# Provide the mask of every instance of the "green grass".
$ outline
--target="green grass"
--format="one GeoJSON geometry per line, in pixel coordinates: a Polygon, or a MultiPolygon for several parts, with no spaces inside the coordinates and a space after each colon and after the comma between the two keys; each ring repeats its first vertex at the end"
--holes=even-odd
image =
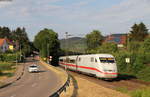
{"type": "Polygon", "coordinates": [[[150,87],[147,87],[140,89],[130,91],[132,90],[129,91],[127,88],[128,87],[118,87],[120,88],[116,88],[116,90],[121,92],[127,94],[132,97],[150,97],[150,87]]]}
{"type": "Polygon", "coordinates": [[[15,69],[12,67],[16,65],[12,63],[3,62],[0,62],[0,69],[1,71],[6,70],[10,70],[15,69]]]}
{"type": "Polygon", "coordinates": [[[121,92],[124,93],[128,93],[128,91],[127,87],[120,87],[116,88],[116,90],[121,92]]]}
{"type": "Polygon", "coordinates": [[[0,76],[5,76],[10,77],[14,75],[14,73],[12,71],[15,70],[17,68],[13,67],[16,65],[12,63],[2,62],[0,62],[0,76]],[[5,71],[10,71],[12,72],[7,72],[5,71]]]}
{"type": "Polygon", "coordinates": [[[148,88],[140,89],[133,91],[130,93],[131,97],[150,97],[150,87],[148,88]]]}

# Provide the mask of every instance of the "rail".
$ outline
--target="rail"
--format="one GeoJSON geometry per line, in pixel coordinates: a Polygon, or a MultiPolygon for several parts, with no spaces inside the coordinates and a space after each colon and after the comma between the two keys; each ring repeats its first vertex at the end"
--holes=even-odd
{"type": "Polygon", "coordinates": [[[71,78],[69,74],[67,72],[68,77],[67,80],[63,86],[50,96],[48,97],[59,97],[59,96],[63,91],[66,92],[66,88],[69,87],[70,82],[70,78],[71,78]]]}

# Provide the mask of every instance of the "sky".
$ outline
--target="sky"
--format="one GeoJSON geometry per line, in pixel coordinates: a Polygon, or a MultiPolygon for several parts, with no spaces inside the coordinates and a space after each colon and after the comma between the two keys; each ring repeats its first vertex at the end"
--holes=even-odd
{"type": "Polygon", "coordinates": [[[89,33],[93,30],[98,30],[102,32],[102,35],[107,35],[117,33],[128,33],[131,29],[131,25],[132,27],[134,23],[138,23],[143,22],[145,23],[148,29],[150,29],[150,0],[0,0],[0,26],[6,26],[11,28],[12,30],[17,28],[18,27],[25,27],[27,32],[30,39],[31,40],[33,40],[35,35],[41,30],[45,28],[53,29],[54,31],[58,33],[60,39],[65,37],[65,32],[67,32],[71,35],[75,37],[78,36],[82,37],[89,33]]]}

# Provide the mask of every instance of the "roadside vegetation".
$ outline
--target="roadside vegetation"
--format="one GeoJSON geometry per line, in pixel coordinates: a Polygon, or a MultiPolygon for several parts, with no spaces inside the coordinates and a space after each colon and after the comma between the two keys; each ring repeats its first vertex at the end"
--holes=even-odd
{"type": "MultiPolygon", "coordinates": [[[[94,35],[96,36],[94,36],[92,31],[90,35],[94,38],[92,39],[91,37],[91,43],[90,45],[89,39],[90,38],[86,36],[88,46],[87,51],[87,53],[109,53],[114,55],[115,56],[118,67],[118,71],[120,75],[125,75],[126,77],[130,77],[138,79],[143,81],[150,82],[150,34],[144,23],[139,23],[141,24],[135,24],[131,27],[131,31],[127,34],[127,41],[123,48],[119,48],[118,49],[117,44],[109,42],[110,43],[99,43],[101,44],[97,45],[98,42],[93,42],[96,40],[100,42],[101,42],[102,36],[101,39],[97,39],[98,36],[94,35]],[[128,63],[126,62],[125,58],[129,58],[130,60],[130,62],[128,63]],[[94,41],[92,40],[95,39],[94,41]]],[[[124,93],[127,93],[133,97],[150,97],[149,93],[150,91],[149,85],[145,88],[135,90],[131,91],[126,88],[126,85],[124,88],[120,88],[116,89],[124,93]]],[[[100,34],[101,34],[101,32],[99,32],[100,34]]]]}
{"type": "MultiPolygon", "coordinates": [[[[16,71],[16,67],[14,63],[4,62],[0,62],[0,80],[4,80],[8,78],[8,77],[12,77],[16,71]]],[[[1,82],[0,84],[2,84],[1,82]]]]}
{"type": "Polygon", "coordinates": [[[13,50],[7,50],[6,52],[2,52],[0,49],[0,80],[3,80],[9,77],[13,76],[16,71],[16,62],[22,62],[26,56],[28,56],[33,52],[34,48],[33,43],[29,41],[29,39],[25,28],[24,27],[22,28],[19,27],[14,30],[10,30],[10,28],[6,27],[1,27],[0,25],[0,38],[5,38],[9,40],[8,45],[10,41],[11,45],[13,45],[13,50]]]}
{"type": "Polygon", "coordinates": [[[44,29],[39,32],[38,33],[35,37],[34,42],[34,46],[37,47],[35,48],[39,50],[40,57],[44,59],[44,61],[46,61],[50,63],[52,65],[56,66],[58,65],[58,61],[60,50],[60,43],[58,39],[58,34],[51,29],[46,29],[46,28],[44,29]],[[50,57],[51,55],[51,59],[50,61],[50,57]]]}

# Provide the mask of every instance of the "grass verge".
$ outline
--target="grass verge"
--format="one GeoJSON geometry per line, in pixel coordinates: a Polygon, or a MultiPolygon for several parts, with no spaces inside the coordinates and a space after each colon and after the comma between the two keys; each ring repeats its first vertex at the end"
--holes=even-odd
{"type": "Polygon", "coordinates": [[[6,62],[0,62],[0,80],[3,80],[9,77],[12,77],[14,74],[16,70],[16,68],[15,64],[6,62]]]}
{"type": "Polygon", "coordinates": [[[134,90],[130,91],[125,87],[118,87],[120,88],[116,88],[116,90],[121,92],[124,93],[125,93],[132,97],[150,97],[150,87],[145,87],[141,89],[134,90]]]}

